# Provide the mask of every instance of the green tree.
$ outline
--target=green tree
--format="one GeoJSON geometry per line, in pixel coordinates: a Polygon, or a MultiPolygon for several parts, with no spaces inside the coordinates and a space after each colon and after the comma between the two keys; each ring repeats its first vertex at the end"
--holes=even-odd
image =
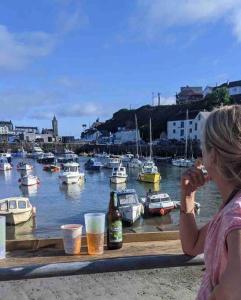
{"type": "Polygon", "coordinates": [[[219,87],[221,88],[216,88],[212,93],[207,95],[205,99],[207,104],[207,107],[210,108],[214,107],[219,106],[222,104],[224,105],[228,105],[232,104],[232,100],[230,96],[229,95],[228,91],[226,87],[219,87]]]}

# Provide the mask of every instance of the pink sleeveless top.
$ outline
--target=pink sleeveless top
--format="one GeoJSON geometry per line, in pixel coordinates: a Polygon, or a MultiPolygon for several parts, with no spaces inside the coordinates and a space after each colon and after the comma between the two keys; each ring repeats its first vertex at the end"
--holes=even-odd
{"type": "Polygon", "coordinates": [[[227,251],[226,240],[228,234],[233,230],[237,229],[241,229],[241,191],[239,191],[229,203],[214,216],[209,225],[205,242],[204,253],[204,257],[205,265],[206,269],[203,277],[200,289],[198,293],[197,300],[207,300],[215,286],[219,284],[220,278],[226,267],[228,255],[227,251]]]}

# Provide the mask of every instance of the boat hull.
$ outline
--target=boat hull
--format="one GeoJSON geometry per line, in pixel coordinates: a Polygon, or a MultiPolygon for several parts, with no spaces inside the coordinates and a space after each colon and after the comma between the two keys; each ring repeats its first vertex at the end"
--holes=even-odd
{"type": "Polygon", "coordinates": [[[17,225],[25,222],[29,220],[32,216],[32,208],[28,211],[27,211],[19,213],[14,213],[4,214],[4,215],[6,218],[6,224],[11,225],[17,225]]]}
{"type": "Polygon", "coordinates": [[[36,177],[32,177],[34,178],[21,178],[20,181],[21,185],[26,186],[30,186],[37,185],[39,183],[39,179],[36,177]]]}
{"type": "Polygon", "coordinates": [[[161,177],[159,173],[155,173],[151,174],[140,173],[138,178],[139,180],[140,181],[150,183],[156,183],[160,181],[161,179],[161,177]]]}
{"type": "Polygon", "coordinates": [[[62,184],[74,184],[78,183],[85,178],[84,177],[84,176],[79,175],[71,176],[67,176],[63,175],[59,177],[62,184]]]}
{"type": "Polygon", "coordinates": [[[167,214],[173,210],[174,208],[175,207],[172,207],[168,208],[151,208],[147,209],[149,215],[156,215],[163,216],[167,214]]]}
{"type": "Polygon", "coordinates": [[[4,163],[0,165],[0,171],[7,171],[12,169],[12,166],[8,163],[4,163]]]}
{"type": "Polygon", "coordinates": [[[111,179],[110,179],[112,183],[117,184],[126,183],[127,179],[127,177],[111,177],[111,179]]]}

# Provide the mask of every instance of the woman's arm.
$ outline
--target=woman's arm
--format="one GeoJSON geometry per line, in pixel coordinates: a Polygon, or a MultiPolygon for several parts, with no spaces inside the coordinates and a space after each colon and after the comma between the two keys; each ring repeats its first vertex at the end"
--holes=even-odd
{"type": "Polygon", "coordinates": [[[197,189],[201,186],[205,184],[205,179],[200,169],[193,168],[188,170],[182,175],[181,182],[181,202],[180,225],[180,235],[183,251],[186,254],[193,256],[203,253],[204,249],[204,244],[207,232],[208,224],[200,229],[198,229],[195,219],[194,204],[195,206],[195,193],[197,189]]]}
{"type": "Polygon", "coordinates": [[[230,232],[227,237],[228,257],[228,261],[226,269],[221,277],[220,282],[215,288],[209,299],[210,300],[237,300],[241,299],[241,229],[237,229],[230,232]]]}

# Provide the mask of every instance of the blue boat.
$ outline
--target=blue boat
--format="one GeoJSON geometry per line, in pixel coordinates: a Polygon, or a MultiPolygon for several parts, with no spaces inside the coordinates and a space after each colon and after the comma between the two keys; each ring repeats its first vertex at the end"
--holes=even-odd
{"type": "Polygon", "coordinates": [[[102,163],[92,158],[88,160],[85,164],[85,169],[87,170],[98,171],[103,167],[102,163]]]}

